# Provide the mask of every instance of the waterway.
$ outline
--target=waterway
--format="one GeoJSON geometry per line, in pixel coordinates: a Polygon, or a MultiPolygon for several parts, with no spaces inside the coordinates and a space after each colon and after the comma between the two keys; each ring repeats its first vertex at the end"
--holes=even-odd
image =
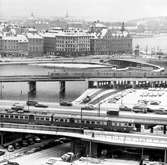
{"type": "MultiPolygon", "coordinates": [[[[54,70],[58,68],[47,68],[42,66],[30,65],[25,65],[21,64],[23,65],[0,65],[0,76],[5,75],[42,75],[47,74],[54,71],[54,70]]],[[[0,99],[2,99],[7,100],[5,99],[14,100],[25,100],[29,99],[27,94],[29,90],[29,86],[27,82],[11,82],[9,83],[0,83],[0,99]]],[[[59,82],[37,82],[37,92],[35,97],[31,98],[39,101],[58,102],[60,101],[59,94],[59,86],[60,86],[59,82]]],[[[70,82],[66,82],[66,93],[64,99],[70,101],[74,100],[76,98],[82,94],[87,88],[87,84],[83,81],[78,82],[72,81],[70,82]]]]}
{"type": "Polygon", "coordinates": [[[140,46],[140,50],[143,51],[148,52],[148,53],[152,51],[161,51],[167,53],[167,33],[162,33],[164,34],[159,34],[152,36],[154,37],[150,37],[134,38],[133,41],[133,48],[134,50],[135,46],[139,45],[140,46]]]}

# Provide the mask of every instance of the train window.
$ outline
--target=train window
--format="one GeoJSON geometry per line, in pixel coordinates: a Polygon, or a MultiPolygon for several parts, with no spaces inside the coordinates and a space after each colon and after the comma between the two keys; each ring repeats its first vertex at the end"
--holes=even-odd
{"type": "Polygon", "coordinates": [[[69,122],[69,119],[67,119],[67,122],[69,122]]]}
{"type": "Polygon", "coordinates": [[[100,122],[100,125],[103,125],[103,122],[100,122]]]}
{"type": "Polygon", "coordinates": [[[87,124],[90,124],[90,121],[86,121],[87,124]]]}
{"type": "Polygon", "coordinates": [[[60,119],[60,122],[63,122],[63,119],[60,119]]]}
{"type": "Polygon", "coordinates": [[[115,126],[117,124],[114,122],[112,122],[112,126],[115,126]]]}
{"type": "Polygon", "coordinates": [[[10,118],[14,118],[14,116],[12,115],[10,115],[10,118]]]}
{"type": "Polygon", "coordinates": [[[9,115],[5,115],[5,118],[9,118],[9,115]]]}
{"type": "Polygon", "coordinates": [[[130,126],[132,126],[132,124],[130,123],[127,124],[130,126]]]}
{"type": "Polygon", "coordinates": [[[125,123],[120,123],[120,126],[125,126],[125,123]]]}
{"type": "Polygon", "coordinates": [[[60,121],[58,119],[54,119],[55,123],[56,122],[60,121]]]}
{"type": "Polygon", "coordinates": [[[120,123],[116,123],[116,126],[120,126],[120,123]]]}
{"type": "Polygon", "coordinates": [[[74,123],[78,123],[78,120],[74,120],[74,123]]]}
{"type": "Polygon", "coordinates": [[[37,120],[39,120],[39,117],[34,118],[37,120]]]}
{"type": "Polygon", "coordinates": [[[106,124],[107,126],[107,122],[103,122],[105,126],[106,124]]]}
{"type": "Polygon", "coordinates": [[[92,121],[92,124],[95,124],[95,121],[92,121]]]}
{"type": "Polygon", "coordinates": [[[0,115],[2,119],[3,117],[5,116],[1,114],[2,115],[0,115]]]}
{"type": "Polygon", "coordinates": [[[81,122],[82,123],[84,123],[83,119],[81,122]]]}
{"type": "Polygon", "coordinates": [[[44,117],[41,117],[40,120],[44,120],[44,117]]]}
{"type": "Polygon", "coordinates": [[[97,122],[98,126],[100,123],[98,120],[97,122]]]}
{"type": "Polygon", "coordinates": [[[44,118],[47,120],[45,121],[49,121],[49,117],[44,118]]]}
{"type": "Polygon", "coordinates": [[[25,119],[28,119],[28,116],[25,116],[25,119]]]}
{"type": "Polygon", "coordinates": [[[15,115],[15,119],[18,119],[18,116],[15,115]]]}

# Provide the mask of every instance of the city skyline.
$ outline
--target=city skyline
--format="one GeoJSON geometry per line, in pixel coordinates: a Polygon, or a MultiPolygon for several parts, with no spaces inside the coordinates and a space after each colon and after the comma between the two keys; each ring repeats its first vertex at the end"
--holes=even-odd
{"type": "Polygon", "coordinates": [[[30,17],[31,12],[37,17],[46,17],[44,18],[53,17],[65,17],[67,10],[69,15],[78,18],[90,20],[94,20],[109,21],[111,22],[116,21],[125,21],[133,19],[143,18],[146,17],[167,16],[167,1],[163,0],[123,0],[85,0],[49,0],[45,1],[37,0],[31,0],[27,1],[23,0],[0,0],[0,14],[1,18],[6,18],[11,19],[15,17],[30,17]]]}

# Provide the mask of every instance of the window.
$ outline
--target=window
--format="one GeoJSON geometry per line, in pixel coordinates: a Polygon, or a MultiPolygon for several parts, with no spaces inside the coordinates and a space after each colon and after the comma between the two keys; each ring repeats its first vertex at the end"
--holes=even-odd
{"type": "Polygon", "coordinates": [[[47,117],[44,119],[47,121],[49,121],[49,118],[47,117]]]}
{"type": "Polygon", "coordinates": [[[9,118],[9,115],[5,115],[5,118],[9,118]]]}
{"type": "Polygon", "coordinates": [[[15,115],[15,119],[18,119],[18,116],[15,115]]]}
{"type": "Polygon", "coordinates": [[[28,116],[25,116],[25,119],[28,119],[28,116]]]}

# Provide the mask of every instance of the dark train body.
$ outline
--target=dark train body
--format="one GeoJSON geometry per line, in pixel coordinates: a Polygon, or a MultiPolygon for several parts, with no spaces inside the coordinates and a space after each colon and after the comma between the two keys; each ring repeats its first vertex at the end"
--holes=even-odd
{"type": "Polygon", "coordinates": [[[135,125],[132,120],[125,119],[117,117],[118,116],[108,117],[102,117],[88,116],[82,115],[84,116],[76,115],[61,114],[51,113],[35,113],[31,112],[27,113],[19,113],[15,112],[11,113],[4,111],[0,111],[0,122],[11,123],[25,124],[40,125],[52,126],[67,127],[78,128],[87,129],[91,129],[109,131],[126,132],[130,132],[134,130],[135,129],[135,125]]]}

